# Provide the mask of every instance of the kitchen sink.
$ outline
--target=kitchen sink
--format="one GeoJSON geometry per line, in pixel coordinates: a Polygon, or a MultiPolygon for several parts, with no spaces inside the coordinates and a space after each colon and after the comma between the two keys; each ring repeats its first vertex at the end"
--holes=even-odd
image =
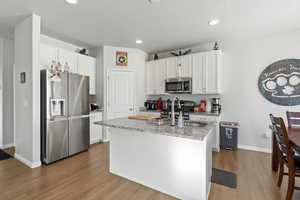
{"type": "Polygon", "coordinates": [[[171,123],[171,119],[165,118],[155,118],[147,121],[149,122],[149,123],[160,126],[163,125],[170,125],[171,123]]]}
{"type": "MultiPolygon", "coordinates": [[[[165,125],[171,125],[171,119],[165,118],[153,118],[155,119],[148,120],[148,123],[160,126],[165,125]]],[[[184,126],[197,127],[203,127],[207,126],[207,123],[206,122],[198,121],[186,120],[188,121],[184,121],[184,126]]]]}
{"type": "Polygon", "coordinates": [[[207,124],[208,123],[197,121],[184,121],[184,126],[200,127],[205,127],[207,124]]]}

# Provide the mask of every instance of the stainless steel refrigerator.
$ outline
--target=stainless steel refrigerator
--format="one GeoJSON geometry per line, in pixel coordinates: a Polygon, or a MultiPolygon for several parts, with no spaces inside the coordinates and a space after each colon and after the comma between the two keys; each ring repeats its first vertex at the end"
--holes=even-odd
{"type": "Polygon", "coordinates": [[[89,131],[89,77],[77,74],[65,72],[52,72],[48,70],[41,70],[41,159],[44,164],[48,164],[73,155],[86,150],[89,148],[89,142],[90,138],[89,131]]]}

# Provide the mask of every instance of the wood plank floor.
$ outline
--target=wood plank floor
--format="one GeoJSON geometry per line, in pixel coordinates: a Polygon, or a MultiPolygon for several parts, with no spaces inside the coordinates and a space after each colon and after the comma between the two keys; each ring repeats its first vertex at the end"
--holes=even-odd
{"type": "MultiPolygon", "coordinates": [[[[108,143],[93,145],[89,151],[80,154],[65,160],[63,160],[51,165],[33,169],[28,168],[15,159],[11,159],[0,161],[0,200],[31,200],[35,199],[52,200],[58,200],[62,199],[67,200],[97,200],[101,199],[114,200],[171,200],[176,198],[174,198],[138,184],[108,173],[108,143]]],[[[287,186],[287,179],[285,176],[281,189],[276,188],[277,175],[270,170],[270,154],[268,154],[241,150],[237,152],[223,151],[219,153],[214,153],[213,160],[214,167],[236,173],[238,177],[238,185],[237,189],[232,189],[222,186],[213,184],[209,200],[279,200],[284,199],[287,186]]],[[[300,199],[300,192],[295,192],[294,199],[300,199]]],[[[300,181],[295,184],[300,186],[300,181]]]]}

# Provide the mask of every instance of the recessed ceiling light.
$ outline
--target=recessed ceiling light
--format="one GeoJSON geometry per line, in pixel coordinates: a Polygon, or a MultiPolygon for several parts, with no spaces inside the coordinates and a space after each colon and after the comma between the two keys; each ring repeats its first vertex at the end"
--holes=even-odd
{"type": "Polygon", "coordinates": [[[142,44],[144,42],[142,40],[138,39],[136,40],[136,44],[142,44]]]}
{"type": "Polygon", "coordinates": [[[78,3],[78,0],[65,0],[65,2],[67,2],[69,4],[73,4],[73,5],[78,3]]]}
{"type": "Polygon", "coordinates": [[[220,23],[220,20],[216,19],[213,19],[208,22],[208,23],[210,26],[214,26],[220,23]]]}

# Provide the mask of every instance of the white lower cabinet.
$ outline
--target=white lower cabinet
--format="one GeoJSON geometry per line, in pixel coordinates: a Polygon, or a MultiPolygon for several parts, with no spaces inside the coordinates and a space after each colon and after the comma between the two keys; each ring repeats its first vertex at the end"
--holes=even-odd
{"type": "Polygon", "coordinates": [[[221,151],[220,150],[220,139],[219,124],[221,120],[221,117],[219,116],[211,116],[199,115],[195,115],[191,114],[190,116],[190,120],[202,121],[213,122],[215,126],[214,130],[212,131],[216,132],[214,134],[215,137],[213,141],[216,141],[213,144],[213,150],[217,152],[221,151]]]}
{"type": "Polygon", "coordinates": [[[92,112],[94,113],[90,113],[90,144],[93,144],[102,141],[103,137],[103,127],[98,125],[95,125],[94,122],[101,121],[102,121],[102,112],[92,112]]]}

